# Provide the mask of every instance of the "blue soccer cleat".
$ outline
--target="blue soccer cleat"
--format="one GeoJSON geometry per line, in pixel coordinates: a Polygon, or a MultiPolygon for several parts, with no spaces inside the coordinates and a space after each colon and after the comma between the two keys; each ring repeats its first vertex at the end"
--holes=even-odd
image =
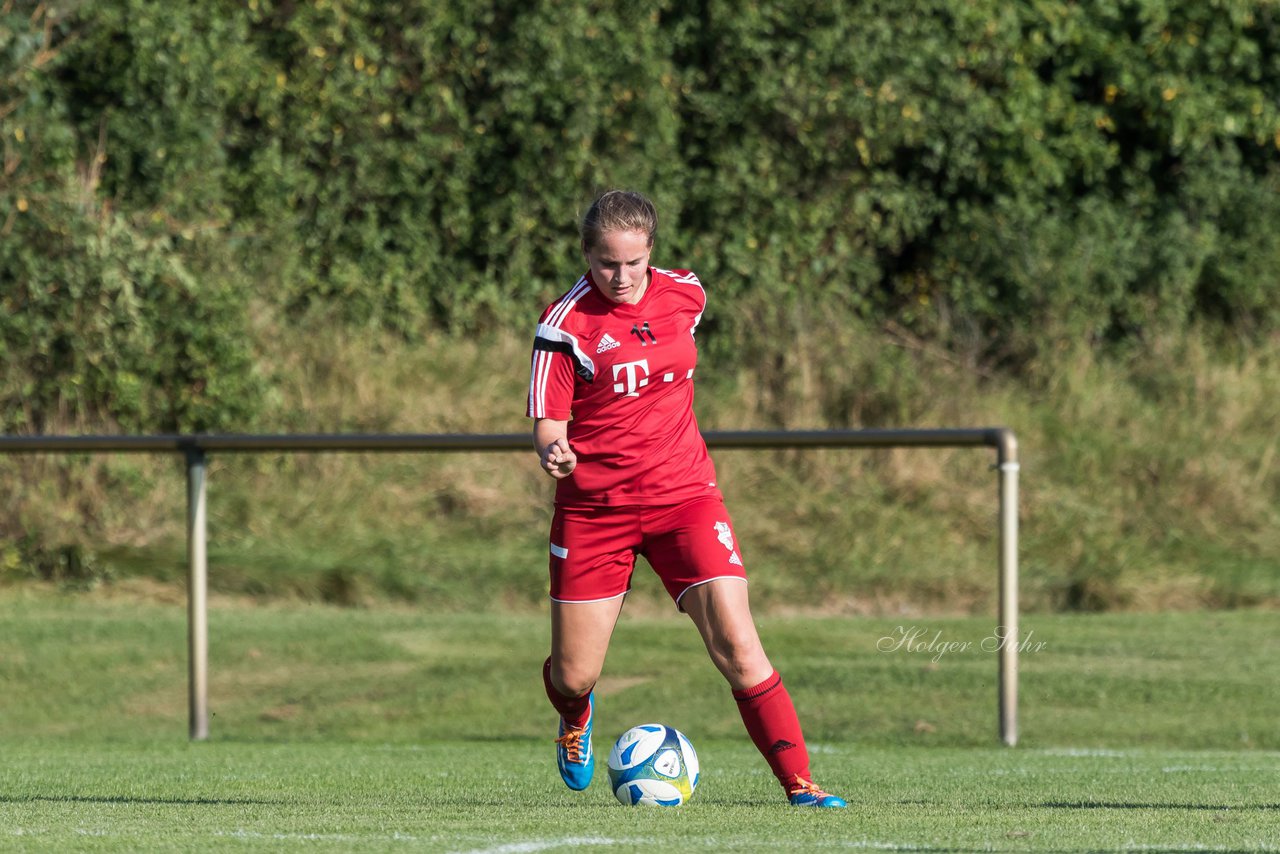
{"type": "Polygon", "coordinates": [[[591,737],[594,711],[594,692],[588,696],[589,712],[585,726],[580,729],[566,729],[562,718],[559,727],[559,736],[556,740],[557,746],[557,764],[563,781],[571,790],[580,791],[587,788],[592,779],[594,771],[594,756],[591,737]]]}
{"type": "Polygon", "coordinates": [[[847,806],[845,800],[837,796],[827,793],[808,780],[797,776],[792,786],[788,788],[789,801],[792,806],[830,808],[843,808],[847,806]]]}

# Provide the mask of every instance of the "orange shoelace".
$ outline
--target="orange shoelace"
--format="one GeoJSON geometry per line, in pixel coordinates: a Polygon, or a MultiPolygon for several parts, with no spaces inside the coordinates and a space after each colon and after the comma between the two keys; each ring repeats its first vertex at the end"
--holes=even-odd
{"type": "Polygon", "coordinates": [[[787,790],[788,797],[800,794],[809,794],[821,798],[830,796],[829,794],[822,790],[810,781],[798,776],[797,775],[787,790]]]}
{"type": "Polygon", "coordinates": [[[581,763],[583,751],[582,739],[585,734],[585,729],[568,729],[563,736],[556,738],[556,743],[565,749],[567,754],[567,761],[575,763],[581,763]]]}

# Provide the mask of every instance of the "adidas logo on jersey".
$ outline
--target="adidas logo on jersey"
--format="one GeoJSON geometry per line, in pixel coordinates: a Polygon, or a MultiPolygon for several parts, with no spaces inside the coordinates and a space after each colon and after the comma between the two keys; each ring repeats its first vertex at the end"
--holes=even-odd
{"type": "Polygon", "coordinates": [[[620,346],[619,342],[613,338],[610,334],[606,332],[599,341],[597,349],[597,355],[616,348],[620,346]]]}

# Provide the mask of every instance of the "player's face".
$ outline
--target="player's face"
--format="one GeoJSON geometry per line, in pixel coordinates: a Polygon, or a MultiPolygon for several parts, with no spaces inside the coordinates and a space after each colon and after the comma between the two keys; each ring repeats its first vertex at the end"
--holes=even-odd
{"type": "Polygon", "coordinates": [[[616,303],[634,304],[642,297],[648,285],[650,246],[647,234],[637,231],[615,231],[604,233],[594,247],[584,247],[584,253],[593,279],[606,298],[616,303]]]}

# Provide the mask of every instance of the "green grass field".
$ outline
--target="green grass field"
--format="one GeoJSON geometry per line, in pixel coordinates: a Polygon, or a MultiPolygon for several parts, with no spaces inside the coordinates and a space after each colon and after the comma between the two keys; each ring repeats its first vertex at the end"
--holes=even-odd
{"type": "Polygon", "coordinates": [[[699,750],[705,777],[691,804],[672,811],[618,806],[600,777],[585,793],[571,793],[557,781],[550,738],[555,726],[537,675],[547,641],[541,614],[456,614],[215,602],[211,614],[211,739],[194,745],[186,737],[185,612],[180,603],[102,593],[67,595],[24,587],[0,591],[0,850],[227,850],[454,851],[870,849],[923,851],[1280,850],[1280,726],[1275,715],[1280,654],[1274,611],[1023,617],[1021,745],[1011,749],[996,745],[994,656],[979,648],[994,628],[983,618],[762,618],[761,631],[802,712],[818,781],[849,798],[850,810],[815,813],[788,808],[741,730],[734,706],[684,618],[661,614],[624,616],[599,690],[598,749],[629,725],[659,719],[685,730],[699,750]],[[914,644],[885,642],[918,629],[914,644]]]}

